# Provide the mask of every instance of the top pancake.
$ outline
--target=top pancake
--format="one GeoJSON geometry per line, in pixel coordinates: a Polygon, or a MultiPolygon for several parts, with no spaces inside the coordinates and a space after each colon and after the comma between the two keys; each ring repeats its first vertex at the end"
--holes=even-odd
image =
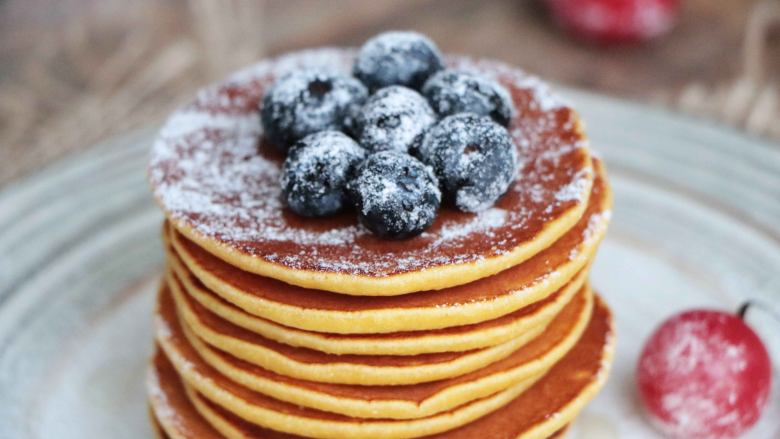
{"type": "Polygon", "coordinates": [[[509,127],[523,163],[516,181],[494,207],[475,215],[444,207],[432,227],[421,235],[401,242],[376,238],[358,224],[354,211],[323,219],[309,219],[297,216],[283,206],[278,178],[282,157],[263,143],[258,107],[265,90],[279,75],[300,68],[319,68],[348,71],[352,63],[352,50],[322,49],[295,53],[257,64],[200,93],[194,102],[171,115],[153,148],[149,176],[157,200],[176,229],[218,257],[242,269],[299,286],[354,295],[396,295],[463,284],[495,273],[524,261],[552,243],[575,223],[585,210],[593,180],[593,172],[584,134],[577,113],[554,98],[538,80],[499,63],[450,58],[448,63],[457,68],[475,70],[502,83],[509,90],[518,110],[509,127]]]}

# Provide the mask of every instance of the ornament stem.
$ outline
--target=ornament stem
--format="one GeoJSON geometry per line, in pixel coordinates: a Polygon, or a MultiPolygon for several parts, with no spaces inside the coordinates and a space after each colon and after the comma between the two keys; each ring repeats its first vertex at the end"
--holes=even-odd
{"type": "Polygon", "coordinates": [[[741,318],[739,319],[745,320],[747,313],[750,308],[756,307],[762,310],[771,316],[775,320],[780,323],[780,311],[770,304],[760,300],[752,299],[743,303],[738,309],[736,314],[741,318]]]}

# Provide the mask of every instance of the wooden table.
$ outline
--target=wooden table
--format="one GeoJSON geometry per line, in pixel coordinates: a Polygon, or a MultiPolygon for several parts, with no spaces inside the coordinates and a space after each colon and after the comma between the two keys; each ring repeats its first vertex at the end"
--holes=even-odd
{"type": "MultiPolygon", "coordinates": [[[[331,45],[357,45],[380,30],[412,28],[429,34],[444,50],[497,58],[513,63],[551,80],[601,92],[643,100],[672,102],[675,94],[693,82],[715,88],[741,75],[741,49],[752,0],[687,0],[678,26],[669,36],[652,44],[604,49],[574,42],[551,25],[538,1],[515,0],[472,1],[468,0],[343,0],[328,2],[297,0],[276,1],[150,0],[60,0],[0,0],[0,186],[49,162],[121,132],[159,122],[171,109],[187,100],[198,87],[260,57],[308,46],[331,45]]],[[[770,71],[780,72],[780,56],[771,56],[770,71]]],[[[778,39],[773,40],[773,55],[778,53],[778,39]]]]}

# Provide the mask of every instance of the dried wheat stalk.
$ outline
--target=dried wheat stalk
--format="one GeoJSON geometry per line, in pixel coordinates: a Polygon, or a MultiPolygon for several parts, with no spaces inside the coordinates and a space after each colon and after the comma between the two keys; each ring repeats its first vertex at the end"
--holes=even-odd
{"type": "Polygon", "coordinates": [[[677,95],[667,98],[671,105],[676,106],[685,111],[724,121],[729,124],[740,127],[750,132],[774,138],[780,139],[780,91],[776,85],[767,78],[764,59],[769,31],[775,26],[780,26],[780,2],[775,0],[765,0],[754,7],[747,25],[743,53],[743,72],[741,76],[732,81],[713,87],[700,83],[694,83],[687,86],[677,95]]]}

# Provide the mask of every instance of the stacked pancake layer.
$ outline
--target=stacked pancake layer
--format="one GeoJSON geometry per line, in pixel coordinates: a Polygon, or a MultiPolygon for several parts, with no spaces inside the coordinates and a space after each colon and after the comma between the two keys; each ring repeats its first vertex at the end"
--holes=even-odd
{"type": "Polygon", "coordinates": [[[278,157],[257,139],[263,138],[255,110],[265,87],[286,70],[303,67],[349,68],[352,53],[339,50],[320,50],[295,54],[255,66],[200,94],[196,102],[172,115],[153,150],[150,179],[167,219],[162,232],[168,262],[158,298],[155,320],[157,350],[148,374],[149,400],[160,437],[188,438],[320,437],[324,438],[487,437],[558,437],[604,383],[612,356],[613,338],[609,309],[588,285],[588,270],[606,230],[612,200],[603,165],[590,155],[577,113],[557,101],[538,81],[500,64],[454,59],[450,63],[495,77],[509,89],[519,111],[511,126],[524,165],[512,189],[492,209],[475,215],[444,209],[430,231],[406,241],[384,241],[366,234],[349,215],[311,221],[288,213],[278,201],[278,157]]]}

